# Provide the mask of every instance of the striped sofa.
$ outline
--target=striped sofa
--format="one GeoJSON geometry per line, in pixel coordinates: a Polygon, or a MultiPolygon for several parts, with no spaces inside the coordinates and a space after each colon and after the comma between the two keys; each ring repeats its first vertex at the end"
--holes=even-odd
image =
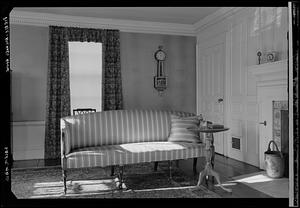
{"type": "Polygon", "coordinates": [[[65,191],[66,194],[66,170],[72,168],[116,166],[122,166],[128,164],[149,162],[168,161],[183,159],[205,157],[205,144],[201,143],[175,142],[168,142],[168,137],[170,133],[171,123],[170,115],[173,114],[181,116],[193,116],[194,114],[183,112],[156,110],[115,110],[113,111],[107,111],[91,113],[61,118],[61,158],[65,191]]]}

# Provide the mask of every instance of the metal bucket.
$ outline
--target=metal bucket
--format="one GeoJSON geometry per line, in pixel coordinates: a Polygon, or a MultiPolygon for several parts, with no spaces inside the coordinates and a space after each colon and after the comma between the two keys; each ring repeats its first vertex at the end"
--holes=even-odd
{"type": "Polygon", "coordinates": [[[283,155],[279,150],[277,145],[274,140],[271,140],[268,145],[268,148],[266,152],[264,152],[265,158],[265,166],[267,175],[272,178],[279,178],[283,176],[284,172],[284,160],[283,155]],[[271,143],[275,143],[274,144],[276,148],[276,151],[272,151],[270,147],[271,143]]]}

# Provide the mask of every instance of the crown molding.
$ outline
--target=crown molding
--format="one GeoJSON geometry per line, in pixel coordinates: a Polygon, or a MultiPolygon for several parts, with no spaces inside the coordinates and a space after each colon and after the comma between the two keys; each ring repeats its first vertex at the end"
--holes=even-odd
{"type": "Polygon", "coordinates": [[[196,36],[195,30],[193,25],[185,24],[169,23],[155,22],[141,21],[125,20],[111,19],[101,18],[83,17],[64,15],[60,15],[45,13],[30,12],[20,11],[13,10],[10,14],[10,24],[28,25],[46,27],[50,25],[62,26],[71,27],[83,27],[105,29],[118,29],[123,32],[151,33],[158,34],[178,35],[191,36],[196,36]]]}
{"type": "Polygon", "coordinates": [[[66,15],[61,15],[46,13],[42,13],[22,11],[13,10],[10,14],[10,23],[12,24],[27,25],[45,27],[52,25],[70,27],[83,27],[105,29],[118,29],[123,32],[149,33],[156,34],[178,35],[189,36],[196,36],[199,32],[216,23],[222,20],[231,16],[245,7],[223,7],[199,21],[193,24],[165,23],[161,22],[139,21],[102,18],[83,17],[66,15]]]}
{"type": "Polygon", "coordinates": [[[222,8],[221,8],[215,12],[207,16],[194,24],[194,28],[196,32],[197,33],[198,33],[202,30],[203,30],[212,25],[233,15],[235,13],[245,8],[243,7],[224,7],[222,8]]]}

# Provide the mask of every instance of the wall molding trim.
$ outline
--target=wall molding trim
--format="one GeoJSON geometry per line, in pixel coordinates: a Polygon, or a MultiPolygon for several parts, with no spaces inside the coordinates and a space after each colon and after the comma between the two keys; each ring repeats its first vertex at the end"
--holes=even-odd
{"type": "Polygon", "coordinates": [[[77,16],[61,15],[45,13],[30,12],[20,11],[13,10],[10,14],[10,24],[28,25],[46,27],[50,25],[64,26],[69,27],[83,27],[105,29],[118,29],[123,32],[151,33],[158,34],[178,35],[189,36],[195,36],[195,30],[193,25],[187,24],[168,23],[156,22],[139,21],[127,20],[107,19],[103,18],[81,17],[77,16]]]}
{"type": "Polygon", "coordinates": [[[45,126],[45,121],[13,121],[12,124],[14,126],[45,126]]]}
{"type": "Polygon", "coordinates": [[[246,8],[242,7],[224,7],[207,16],[201,20],[195,23],[194,26],[197,35],[200,31],[201,31],[212,25],[233,15],[239,11],[246,8]]]}
{"type": "Polygon", "coordinates": [[[229,17],[240,10],[244,7],[224,7],[207,16],[203,19],[199,21],[194,24],[185,24],[173,23],[157,22],[143,21],[127,20],[113,19],[103,18],[83,17],[75,16],[33,12],[13,10],[10,14],[10,24],[27,25],[45,27],[52,25],[71,27],[83,27],[105,29],[118,29],[122,32],[148,33],[155,34],[180,35],[187,36],[196,36],[202,30],[224,19],[229,17]]]}

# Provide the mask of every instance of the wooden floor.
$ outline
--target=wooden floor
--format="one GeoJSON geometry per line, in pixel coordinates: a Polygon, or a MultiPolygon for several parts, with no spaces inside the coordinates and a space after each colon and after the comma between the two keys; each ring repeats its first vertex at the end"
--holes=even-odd
{"type": "MultiPolygon", "coordinates": [[[[214,170],[219,173],[222,185],[228,188],[232,189],[232,193],[225,192],[224,190],[217,186],[217,182],[215,180],[214,184],[210,178],[208,185],[208,189],[218,194],[223,198],[272,198],[272,197],[250,187],[238,182],[229,182],[233,180],[232,177],[263,171],[257,167],[250,165],[246,163],[242,162],[217,154],[215,156],[215,163],[214,170]]],[[[184,164],[180,163],[179,167],[187,173],[185,174],[193,175],[192,170],[192,159],[187,163],[185,162],[184,164]]],[[[197,166],[197,170],[198,174],[194,177],[198,178],[200,171],[204,169],[205,163],[205,158],[201,159],[198,159],[197,166]]],[[[204,182],[202,185],[206,185],[204,182]]]]}
{"type": "MultiPolygon", "coordinates": [[[[216,154],[215,159],[215,166],[214,168],[219,174],[223,185],[226,185],[228,181],[232,180],[232,177],[261,171],[261,169],[245,163],[232,159],[216,154]]],[[[219,187],[210,180],[209,179],[208,189],[215,192],[224,198],[271,198],[271,197],[261,192],[251,188],[241,183],[228,183],[229,185],[225,187],[232,188],[232,194],[226,192],[219,187]]],[[[36,168],[47,167],[60,166],[60,160],[28,160],[24,161],[14,161],[12,169],[27,168],[36,168]]],[[[192,159],[187,161],[179,161],[179,167],[183,170],[189,175],[198,178],[198,174],[193,176],[192,165],[192,159]]],[[[197,168],[198,173],[204,168],[205,162],[205,158],[198,159],[197,168]]],[[[202,184],[205,185],[205,183],[202,184]]]]}

